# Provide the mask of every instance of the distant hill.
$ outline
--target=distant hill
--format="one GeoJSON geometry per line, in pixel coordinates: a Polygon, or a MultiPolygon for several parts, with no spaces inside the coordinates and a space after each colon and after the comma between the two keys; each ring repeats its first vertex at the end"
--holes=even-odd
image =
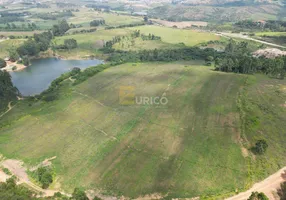
{"type": "Polygon", "coordinates": [[[279,0],[244,0],[182,0],[184,1],[179,1],[185,4],[200,5],[247,5],[252,4],[271,3],[275,4],[279,3],[279,0]]]}
{"type": "MultiPolygon", "coordinates": [[[[229,1],[225,4],[211,5],[194,5],[183,3],[178,4],[174,5],[165,5],[150,9],[148,14],[153,17],[164,19],[171,21],[220,21],[231,22],[243,20],[247,19],[260,20],[275,20],[280,13],[285,13],[280,9],[282,9],[281,5],[269,3],[255,3],[251,4],[251,2],[241,2],[239,3],[232,0],[223,0],[223,2],[229,1]],[[230,1],[233,1],[232,5],[230,1]]],[[[218,0],[207,0],[213,2],[218,0]]]]}

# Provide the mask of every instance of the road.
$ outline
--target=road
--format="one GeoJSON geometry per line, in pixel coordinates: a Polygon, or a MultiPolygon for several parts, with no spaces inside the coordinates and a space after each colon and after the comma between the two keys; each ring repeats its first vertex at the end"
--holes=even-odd
{"type": "Polygon", "coordinates": [[[264,180],[258,183],[254,184],[252,188],[246,191],[232,197],[225,199],[228,200],[247,200],[253,191],[254,192],[262,192],[268,196],[269,200],[275,200],[273,193],[274,192],[279,188],[281,183],[286,181],[286,167],[284,167],[274,174],[270,176],[264,180]]]}
{"type": "Polygon", "coordinates": [[[261,44],[265,44],[271,46],[279,48],[283,48],[286,49],[286,47],[284,46],[279,45],[272,43],[267,42],[260,40],[249,37],[249,36],[236,33],[229,33],[223,32],[219,32],[215,34],[217,34],[217,35],[229,38],[238,38],[242,39],[249,40],[261,43],[261,44]]]}
{"type": "MultiPolygon", "coordinates": [[[[30,181],[26,172],[26,168],[23,167],[23,163],[22,162],[17,160],[13,160],[9,159],[2,162],[2,166],[5,168],[9,169],[10,172],[18,178],[18,180],[17,184],[19,184],[23,183],[27,185],[37,191],[41,193],[42,193],[41,197],[46,197],[53,196],[56,192],[60,192],[56,190],[53,190],[43,189],[36,185],[30,181]]],[[[8,178],[6,177],[0,177],[0,181],[1,179],[5,180],[8,178]]],[[[69,194],[66,194],[62,192],[60,193],[70,196],[69,194]]],[[[2,174],[0,173],[0,176],[4,174],[2,174]]]]}
{"type": "Polygon", "coordinates": [[[13,102],[9,102],[8,106],[8,110],[4,112],[4,113],[0,115],[0,119],[1,118],[5,115],[11,110],[12,110],[15,105],[13,106],[11,106],[11,103],[13,102]]]}

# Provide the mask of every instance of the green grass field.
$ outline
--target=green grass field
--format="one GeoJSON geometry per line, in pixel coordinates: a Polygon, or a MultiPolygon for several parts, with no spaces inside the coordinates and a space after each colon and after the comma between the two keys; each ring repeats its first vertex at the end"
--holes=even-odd
{"type": "Polygon", "coordinates": [[[171,48],[177,48],[187,46],[191,46],[195,45],[212,40],[218,40],[221,38],[213,34],[188,30],[184,30],[168,28],[156,26],[139,26],[139,27],[119,29],[103,30],[101,29],[93,33],[89,33],[70,35],[55,38],[54,41],[56,45],[63,44],[65,39],[76,39],[78,43],[78,48],[73,50],[69,52],[65,52],[59,51],[58,54],[66,57],[81,56],[88,55],[92,54],[93,55],[98,53],[98,49],[102,48],[104,41],[110,40],[116,36],[126,36],[121,42],[114,45],[114,48],[127,51],[132,50],[132,51],[148,49],[171,48]],[[133,39],[130,37],[132,32],[138,30],[147,35],[150,33],[157,36],[161,36],[162,40],[160,41],[144,41],[140,38],[133,39]]]}
{"type": "Polygon", "coordinates": [[[117,36],[130,35],[132,31],[125,29],[113,29],[111,30],[99,30],[95,32],[91,33],[79,34],[73,35],[69,35],[55,38],[53,42],[57,45],[62,44],[63,44],[65,39],[72,39],[70,38],[76,39],[79,47],[70,51],[57,51],[57,55],[58,54],[65,57],[83,57],[87,55],[97,55],[99,54],[98,49],[102,48],[105,41],[110,41],[113,37],[117,36]]]}
{"type": "Polygon", "coordinates": [[[143,26],[139,27],[134,27],[129,29],[134,30],[140,30],[141,33],[148,34],[150,33],[161,37],[163,42],[173,44],[183,43],[187,46],[193,46],[203,42],[206,42],[212,40],[218,40],[221,38],[220,37],[210,33],[196,31],[194,30],[186,30],[171,28],[159,26],[143,26]]]}
{"type": "Polygon", "coordinates": [[[113,13],[109,13],[94,11],[90,11],[90,9],[84,8],[83,8],[79,10],[81,11],[72,13],[76,16],[69,18],[68,22],[76,24],[81,24],[87,26],[89,26],[89,24],[92,20],[100,18],[105,20],[107,26],[117,26],[127,24],[131,24],[142,23],[143,21],[143,17],[137,17],[125,15],[121,15],[113,13]]]}
{"type": "Polygon", "coordinates": [[[136,197],[147,194],[158,193],[171,197],[224,196],[242,190],[286,164],[285,155],[285,108],[281,106],[285,101],[286,81],[272,80],[263,76],[250,76],[216,72],[210,67],[202,66],[202,62],[194,62],[124,64],[107,69],[77,86],[68,86],[72,83],[67,79],[62,86],[59,99],[51,103],[20,101],[4,118],[0,119],[0,151],[5,157],[24,160],[27,165],[35,165],[46,158],[58,156],[53,162],[57,176],[62,188],[70,191],[75,187],[81,186],[87,189],[100,189],[103,193],[121,196],[136,197]],[[135,96],[148,97],[165,96],[168,100],[168,105],[121,105],[119,101],[119,86],[133,86],[135,96]],[[264,156],[254,156],[246,149],[251,147],[257,139],[266,138],[270,147],[264,156]]]}
{"type": "Polygon", "coordinates": [[[0,42],[0,58],[4,58],[4,57],[8,56],[8,52],[7,50],[12,47],[15,46],[13,47],[17,47],[21,45],[25,40],[23,39],[15,39],[11,40],[8,40],[0,42]]]}

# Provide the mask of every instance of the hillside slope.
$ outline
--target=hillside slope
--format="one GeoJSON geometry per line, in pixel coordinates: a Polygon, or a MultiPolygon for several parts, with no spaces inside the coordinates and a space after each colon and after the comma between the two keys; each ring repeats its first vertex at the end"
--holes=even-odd
{"type": "Polygon", "coordinates": [[[20,101],[0,122],[0,151],[6,157],[24,160],[27,165],[34,166],[46,158],[57,157],[53,162],[57,177],[57,181],[66,191],[72,191],[74,187],[84,187],[88,189],[101,189],[109,194],[136,197],[147,194],[158,193],[172,197],[193,197],[202,195],[213,196],[224,196],[233,194],[236,190],[241,191],[249,187],[258,180],[266,177],[286,164],[285,117],[285,94],[286,81],[272,80],[263,76],[250,76],[216,72],[198,63],[177,62],[179,63],[148,63],[126,64],[110,68],[77,86],[71,86],[71,80],[66,80],[61,89],[59,99],[49,103],[28,101],[20,101]],[[169,102],[164,105],[142,105],[134,104],[122,105],[120,92],[121,86],[139,97],[166,97],[169,102]],[[262,156],[255,156],[248,149],[260,138],[266,139],[269,145],[267,153],[262,156]]]}

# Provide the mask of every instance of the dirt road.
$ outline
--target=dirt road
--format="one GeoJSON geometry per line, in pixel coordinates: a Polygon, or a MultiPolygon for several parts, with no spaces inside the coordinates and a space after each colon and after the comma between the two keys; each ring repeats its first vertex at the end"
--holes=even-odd
{"type": "Polygon", "coordinates": [[[231,38],[238,38],[242,39],[249,40],[257,42],[271,46],[275,47],[282,48],[286,49],[286,47],[284,46],[279,45],[272,43],[267,42],[260,40],[249,37],[249,36],[236,33],[230,33],[220,32],[218,33],[217,34],[217,35],[226,37],[231,38]]]}
{"type": "MultiPolygon", "coordinates": [[[[9,159],[10,160],[7,160],[3,161],[2,166],[5,168],[10,169],[8,170],[20,180],[16,183],[19,184],[20,184],[24,183],[35,190],[41,193],[42,195],[40,196],[46,197],[53,196],[56,192],[60,192],[59,191],[53,190],[46,190],[41,188],[30,181],[26,172],[26,168],[24,166],[23,168],[23,163],[21,161],[9,159]]],[[[0,173],[0,180],[5,180],[7,179],[6,174],[3,175],[4,174],[0,173]],[[1,177],[2,175],[5,176],[6,177],[1,177]]],[[[67,195],[66,193],[65,195],[67,195]]]]}
{"type": "Polygon", "coordinates": [[[239,193],[238,195],[231,197],[225,200],[247,200],[253,191],[254,192],[262,192],[266,194],[268,196],[269,200],[275,200],[273,193],[274,192],[279,188],[281,183],[285,181],[286,181],[286,167],[284,167],[274,174],[270,176],[266,179],[260,182],[253,185],[253,187],[245,192],[239,193]]]}
{"type": "Polygon", "coordinates": [[[11,106],[11,103],[13,102],[9,102],[8,106],[8,110],[6,111],[1,115],[0,114],[0,118],[4,116],[6,114],[11,110],[12,110],[15,105],[13,106],[11,106]]]}

